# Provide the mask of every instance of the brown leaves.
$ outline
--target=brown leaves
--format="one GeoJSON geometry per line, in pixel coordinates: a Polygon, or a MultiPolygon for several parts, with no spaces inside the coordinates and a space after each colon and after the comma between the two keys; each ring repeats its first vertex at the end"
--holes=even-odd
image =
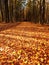
{"type": "Polygon", "coordinates": [[[1,32],[0,37],[0,59],[1,65],[2,65],[2,62],[4,65],[5,62],[10,65],[43,65],[41,64],[45,65],[49,65],[49,33],[45,32],[43,32],[39,29],[41,28],[38,29],[42,32],[37,31],[39,32],[33,30],[32,28],[33,31],[29,32],[31,31],[28,31],[29,29],[27,30],[27,27],[26,29],[27,31],[25,31],[24,29],[20,30],[15,29],[17,28],[13,29],[14,28],[6,30],[5,30],[1,32]]]}

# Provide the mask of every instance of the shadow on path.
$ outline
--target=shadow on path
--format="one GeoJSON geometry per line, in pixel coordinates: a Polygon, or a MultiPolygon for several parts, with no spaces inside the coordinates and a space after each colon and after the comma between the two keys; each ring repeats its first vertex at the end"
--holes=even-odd
{"type": "Polygon", "coordinates": [[[2,25],[0,25],[0,32],[4,30],[6,30],[14,27],[19,25],[21,22],[16,22],[18,23],[6,23],[2,25]]]}

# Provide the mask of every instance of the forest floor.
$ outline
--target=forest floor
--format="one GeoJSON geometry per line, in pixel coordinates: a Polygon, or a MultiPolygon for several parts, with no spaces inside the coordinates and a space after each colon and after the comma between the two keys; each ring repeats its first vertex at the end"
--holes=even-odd
{"type": "Polygon", "coordinates": [[[30,22],[19,22],[17,23],[11,23],[13,24],[9,23],[7,24],[3,23],[5,24],[0,24],[0,65],[49,65],[49,26],[45,25],[41,26],[43,25],[38,24],[34,24],[30,22]]]}

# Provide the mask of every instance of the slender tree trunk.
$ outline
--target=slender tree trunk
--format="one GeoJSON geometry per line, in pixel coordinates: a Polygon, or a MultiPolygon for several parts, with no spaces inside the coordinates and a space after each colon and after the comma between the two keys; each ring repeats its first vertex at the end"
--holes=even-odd
{"type": "Polygon", "coordinates": [[[9,22],[9,15],[8,4],[8,0],[5,0],[5,21],[8,22],[9,22]]]}
{"type": "Polygon", "coordinates": [[[41,17],[42,11],[41,0],[40,1],[40,23],[42,20],[42,15],[41,17]]]}
{"type": "Polygon", "coordinates": [[[42,25],[45,21],[45,0],[40,0],[40,21],[42,25]]]}
{"type": "Polygon", "coordinates": [[[36,12],[35,13],[36,9],[35,6],[36,8],[35,1],[37,0],[33,0],[33,20],[36,24],[36,18],[35,20],[36,12]]]}
{"type": "Polygon", "coordinates": [[[1,11],[2,21],[4,21],[3,11],[2,7],[2,3],[1,0],[0,1],[0,5],[1,11]]]}
{"type": "Polygon", "coordinates": [[[9,17],[11,22],[13,22],[13,0],[9,0],[9,17]]]}
{"type": "Polygon", "coordinates": [[[43,0],[43,22],[45,22],[45,0],[43,0]]]}

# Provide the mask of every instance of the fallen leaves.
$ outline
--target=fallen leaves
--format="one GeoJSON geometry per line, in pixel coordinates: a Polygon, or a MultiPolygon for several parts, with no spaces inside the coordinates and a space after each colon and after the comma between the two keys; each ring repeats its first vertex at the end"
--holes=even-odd
{"type": "Polygon", "coordinates": [[[43,32],[40,30],[42,32],[37,31],[39,32],[34,31],[30,32],[31,31],[20,30],[22,31],[14,29],[8,29],[10,30],[5,30],[1,32],[0,33],[1,33],[0,36],[0,64],[2,65],[6,64],[4,65],[8,64],[6,65],[49,65],[49,33],[45,32],[43,32]]]}

